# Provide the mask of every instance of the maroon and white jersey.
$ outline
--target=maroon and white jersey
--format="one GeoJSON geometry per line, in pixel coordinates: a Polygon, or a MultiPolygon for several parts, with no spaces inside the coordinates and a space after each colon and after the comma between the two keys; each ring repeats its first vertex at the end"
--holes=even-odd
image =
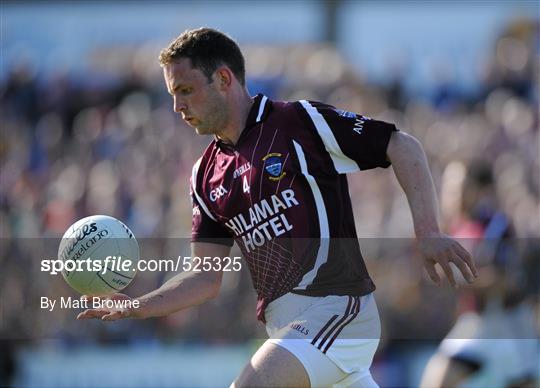
{"type": "Polygon", "coordinates": [[[395,126],[323,104],[304,100],[296,102],[274,102],[258,94],[249,114],[246,125],[236,145],[232,146],[217,140],[213,140],[193,168],[191,182],[193,208],[192,241],[232,245],[235,240],[244,255],[258,296],[257,317],[264,322],[264,309],[268,303],[289,292],[312,296],[342,295],[363,296],[376,289],[369,276],[359,249],[348,188],[346,173],[390,165],[385,152],[395,126]]]}

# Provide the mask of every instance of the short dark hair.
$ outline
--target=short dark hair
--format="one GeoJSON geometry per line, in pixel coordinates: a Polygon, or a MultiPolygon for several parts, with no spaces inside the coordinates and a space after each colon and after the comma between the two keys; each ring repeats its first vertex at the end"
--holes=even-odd
{"type": "Polygon", "coordinates": [[[245,86],[245,63],[244,58],[240,49],[236,42],[222,32],[209,28],[200,28],[185,31],[160,52],[159,60],[161,67],[176,61],[181,58],[189,58],[193,67],[202,71],[210,82],[213,74],[219,66],[224,64],[228,66],[241,84],[245,86]]]}

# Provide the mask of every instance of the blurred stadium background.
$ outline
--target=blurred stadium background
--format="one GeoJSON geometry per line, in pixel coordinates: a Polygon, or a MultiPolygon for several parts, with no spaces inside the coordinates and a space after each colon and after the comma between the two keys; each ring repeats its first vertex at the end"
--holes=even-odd
{"type": "MultiPolygon", "coordinates": [[[[210,139],[196,136],[173,112],[157,60],[158,51],[183,30],[203,26],[216,27],[236,39],[246,54],[249,92],[262,92],[275,99],[313,99],[391,122],[422,140],[441,199],[443,226],[449,233],[464,225],[459,187],[476,161],[483,160],[492,168],[497,209],[507,216],[518,241],[510,275],[519,278],[519,293],[531,310],[538,336],[539,237],[540,233],[538,75],[540,67],[539,11],[537,2],[519,1],[331,1],[70,2],[2,1],[1,10],[0,96],[1,100],[0,273],[0,384],[19,386],[227,386],[267,334],[254,317],[255,296],[247,272],[227,275],[219,298],[201,307],[160,319],[111,323],[75,321],[76,311],[41,312],[38,297],[76,296],[61,279],[39,272],[39,260],[57,247],[58,240],[71,222],[91,214],[109,214],[126,222],[139,239],[181,239],[190,236],[189,177],[192,165],[210,139]]],[[[417,386],[427,361],[453,324],[460,309],[460,291],[431,286],[403,250],[385,249],[391,243],[414,236],[406,200],[390,171],[365,172],[349,179],[359,237],[363,238],[367,265],[378,287],[377,297],[385,333],[373,366],[374,379],[384,387],[417,386]]],[[[157,286],[172,274],[140,273],[126,293],[136,296],[157,286]]],[[[185,243],[176,255],[187,254],[185,243]]]]}

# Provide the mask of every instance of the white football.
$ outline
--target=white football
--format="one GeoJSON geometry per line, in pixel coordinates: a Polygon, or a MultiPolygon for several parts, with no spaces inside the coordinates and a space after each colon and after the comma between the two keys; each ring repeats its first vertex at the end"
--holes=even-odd
{"type": "Polygon", "coordinates": [[[65,264],[62,273],[63,277],[72,288],[83,294],[95,296],[107,295],[121,291],[132,281],[136,273],[139,256],[139,247],[136,239],[130,229],[123,223],[115,218],[104,215],[94,215],[81,219],[70,226],[62,238],[57,257],[65,264]]]}

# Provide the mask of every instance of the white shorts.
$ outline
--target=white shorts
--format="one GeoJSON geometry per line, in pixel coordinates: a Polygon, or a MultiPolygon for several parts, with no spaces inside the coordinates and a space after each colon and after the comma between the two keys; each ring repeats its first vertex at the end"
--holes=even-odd
{"type": "Polygon", "coordinates": [[[373,293],[362,297],[342,296],[312,297],[289,293],[270,303],[265,311],[266,327],[269,337],[269,342],[279,345],[295,355],[304,366],[309,377],[312,387],[323,386],[348,386],[377,387],[371,377],[369,369],[380,339],[380,321],[373,293]]]}

